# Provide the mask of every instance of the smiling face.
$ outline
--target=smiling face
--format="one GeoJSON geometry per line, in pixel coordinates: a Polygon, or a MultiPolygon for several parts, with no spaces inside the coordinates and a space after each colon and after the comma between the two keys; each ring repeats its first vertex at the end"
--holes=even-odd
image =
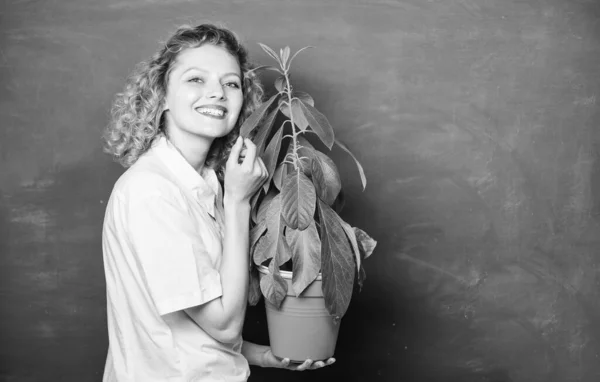
{"type": "Polygon", "coordinates": [[[235,57],[222,47],[206,44],[199,47],[186,49],[180,53],[169,75],[165,102],[167,134],[188,140],[203,140],[210,144],[215,139],[226,135],[235,127],[243,102],[243,97],[240,67],[235,57]]]}

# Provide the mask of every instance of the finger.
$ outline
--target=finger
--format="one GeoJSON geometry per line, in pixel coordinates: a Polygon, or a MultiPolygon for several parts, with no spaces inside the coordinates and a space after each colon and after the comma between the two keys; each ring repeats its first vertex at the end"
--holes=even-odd
{"type": "Polygon", "coordinates": [[[238,159],[238,163],[241,164],[243,161],[246,155],[247,149],[246,147],[243,147],[239,155],[238,159]]]}
{"type": "Polygon", "coordinates": [[[335,358],[330,358],[326,361],[326,365],[328,366],[331,365],[336,362],[335,358]]]}
{"type": "Polygon", "coordinates": [[[290,363],[290,359],[289,358],[285,358],[281,360],[281,364],[280,364],[282,368],[286,368],[288,367],[290,363]]]}
{"type": "Polygon", "coordinates": [[[303,371],[307,369],[312,365],[313,361],[309,359],[306,360],[306,361],[296,368],[296,370],[301,371],[303,371]]]}
{"type": "Polygon", "coordinates": [[[316,362],[312,365],[313,370],[314,369],[316,369],[321,368],[325,366],[325,363],[321,361],[318,361],[316,362]]]}
{"type": "Polygon", "coordinates": [[[256,156],[256,145],[249,139],[244,139],[244,143],[247,149],[243,163],[243,165],[247,167],[247,168],[251,168],[254,164],[256,156]]]}
{"type": "Polygon", "coordinates": [[[261,177],[265,180],[268,178],[269,174],[269,173],[263,160],[260,157],[255,160],[258,162],[258,165],[261,170],[261,177]]]}
{"type": "Polygon", "coordinates": [[[243,139],[239,136],[232,147],[228,158],[227,163],[237,163],[241,150],[243,146],[243,139]]]}

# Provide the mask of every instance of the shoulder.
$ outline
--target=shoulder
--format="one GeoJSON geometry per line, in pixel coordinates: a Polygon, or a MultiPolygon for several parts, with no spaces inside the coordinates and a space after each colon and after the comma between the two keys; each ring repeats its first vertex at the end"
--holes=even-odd
{"type": "Polygon", "coordinates": [[[150,157],[142,157],[122,174],[117,181],[113,189],[113,195],[125,202],[132,202],[146,200],[153,197],[164,197],[169,198],[180,194],[179,187],[166,167],[161,162],[150,157]]]}

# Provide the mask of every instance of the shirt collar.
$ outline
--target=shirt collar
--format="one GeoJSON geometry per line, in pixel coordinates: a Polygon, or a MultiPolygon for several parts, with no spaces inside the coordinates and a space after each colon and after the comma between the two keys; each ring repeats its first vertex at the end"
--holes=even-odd
{"type": "Polygon", "coordinates": [[[213,169],[205,167],[202,172],[202,176],[191,166],[179,151],[165,136],[160,136],[155,142],[152,149],[163,162],[176,178],[178,182],[191,191],[199,203],[203,205],[211,216],[215,219],[215,203],[220,187],[215,171],[213,169]]]}

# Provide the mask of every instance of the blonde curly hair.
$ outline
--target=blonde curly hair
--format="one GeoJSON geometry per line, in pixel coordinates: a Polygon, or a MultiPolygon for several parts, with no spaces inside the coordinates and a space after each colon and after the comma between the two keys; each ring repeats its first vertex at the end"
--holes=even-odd
{"type": "Polygon", "coordinates": [[[254,66],[248,61],[248,53],[232,31],[209,24],[203,24],[194,27],[186,25],[180,26],[160,50],[155,53],[150,60],[141,62],[128,78],[124,90],[116,95],[111,111],[112,119],[104,134],[104,151],[109,154],[124,167],[132,166],[142,154],[148,150],[155,139],[165,133],[165,123],[163,115],[163,101],[166,95],[169,74],[179,54],[185,49],[198,47],[204,44],[210,44],[222,47],[238,60],[243,78],[242,90],[244,95],[243,105],[235,127],[228,135],[214,140],[206,160],[206,165],[215,169],[222,181],[224,164],[234,143],[238,136],[241,125],[262,102],[263,90],[258,77],[252,70],[254,66]]]}

